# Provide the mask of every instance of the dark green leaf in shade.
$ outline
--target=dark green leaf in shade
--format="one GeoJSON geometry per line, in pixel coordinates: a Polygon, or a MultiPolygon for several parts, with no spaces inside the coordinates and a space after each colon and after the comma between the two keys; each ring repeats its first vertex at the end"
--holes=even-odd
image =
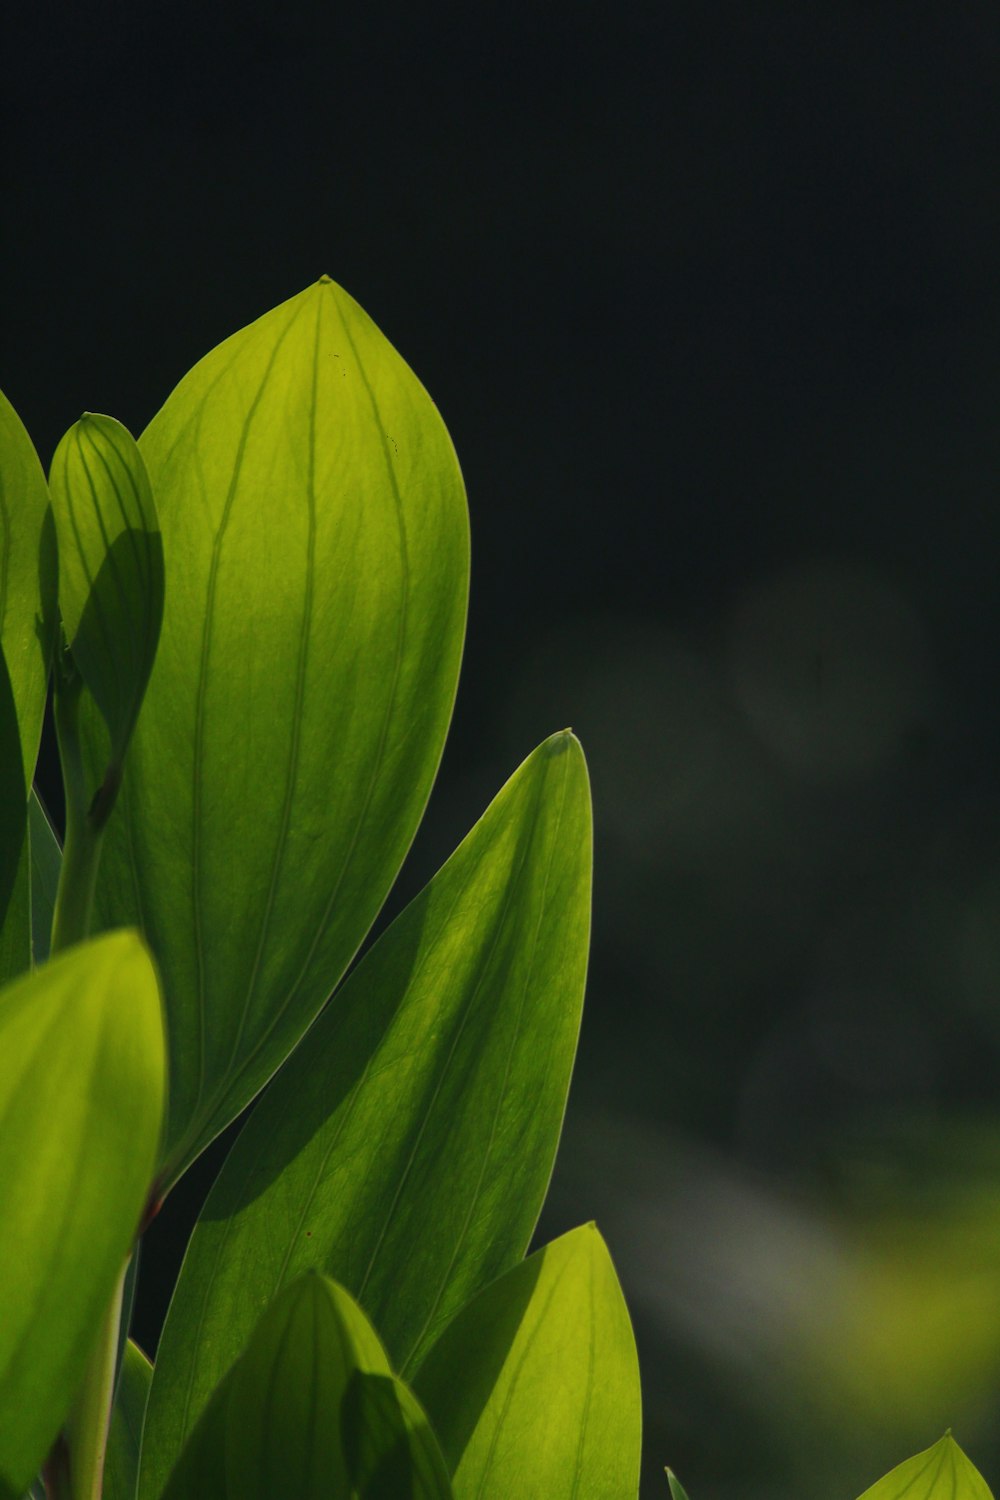
{"type": "Polygon", "coordinates": [[[994,1500],[985,1481],[948,1432],[934,1445],[902,1463],[863,1493],[859,1500],[994,1500]]]}
{"type": "MultiPolygon", "coordinates": [[[[217,1388],[199,1420],[164,1491],[167,1500],[274,1500],[281,1495],[301,1500],[377,1500],[379,1490],[359,1490],[352,1473],[360,1465],[399,1457],[399,1427],[373,1417],[367,1392],[355,1384],[358,1373],[391,1378],[387,1357],[367,1318],[345,1291],[325,1278],[308,1272],[277,1297],[257,1325],[242,1357],[217,1388]],[[366,1430],[345,1445],[345,1424],[357,1415],[368,1421],[366,1430]]],[[[398,1408],[402,1421],[413,1426],[415,1434],[400,1475],[399,1500],[445,1500],[449,1488],[428,1489],[422,1477],[427,1465],[429,1430],[416,1400],[404,1389],[398,1408]]]]}
{"type": "Polygon", "coordinates": [[[69,429],[58,446],[50,469],[50,490],[59,548],[59,607],[65,638],[74,664],[102,714],[110,737],[109,763],[120,769],[156,655],[164,598],[163,549],[152,493],[142,457],[128,429],[109,416],[87,413],[69,429]]]}
{"type": "Polygon", "coordinates": [[[637,1500],[642,1414],[637,1359],[629,1317],[607,1249],[593,1224],[558,1238],[478,1294],[450,1323],[413,1377],[413,1386],[432,1423],[450,1471],[456,1500],[564,1500],[637,1500]]]}
{"type": "Polygon", "coordinates": [[[355,1371],[341,1406],[341,1428],[349,1475],[361,1500],[445,1500],[453,1494],[444,1460],[425,1413],[407,1387],[398,1377],[355,1371]]]}
{"type": "MultiPolygon", "coordinates": [[[[161,968],[169,1020],[171,1096],[164,1177],[167,1185],[244,1106],[288,1055],[341,976],[385,898],[426,804],[452,709],[464,630],[468,575],[468,520],[460,472],[447,431],[425,390],[360,307],[326,277],[211,351],[184,379],[139,440],[163,529],[165,606],[159,649],[126,764],[122,798],[108,826],[96,899],[100,925],[134,922],[144,930],[161,968]]],[[[99,751],[91,745],[89,772],[101,775],[99,751]]]]}
{"type": "Polygon", "coordinates": [[[56,552],[55,537],[44,474],[31,441],[9,402],[0,394],[0,769],[0,985],[28,970],[31,961],[30,882],[26,810],[37,757],[55,629],[56,552]]]}
{"type": "Polygon", "coordinates": [[[4,1205],[3,1274],[0,1278],[0,1500],[21,1496],[41,1467],[79,1385],[98,1328],[136,1232],[157,1159],[165,1094],[163,1025],[156,976],[138,935],[126,930],[75,947],[0,992],[0,1200],[4,1205]]]}
{"type": "Polygon", "coordinates": [[[57,835],[36,791],[32,789],[28,806],[28,826],[30,857],[30,882],[32,957],[36,965],[48,959],[54,909],[61,865],[61,851],[57,835]]]}
{"type": "Polygon", "coordinates": [[[402,1374],[473,1292],[522,1259],[547,1189],[562,1119],[580,1021],[589,931],[591,863],[590,801],[585,762],[577,740],[567,731],[544,742],[517,771],[442,870],[375,944],[255,1109],[220,1174],[194,1231],[159,1347],[143,1452],[143,1494],[155,1493],[215,1385],[242,1350],[258,1316],[282,1286],[311,1266],[326,1271],[363,1302],[402,1374]]]}
{"type": "Polygon", "coordinates": [[[111,1417],[104,1471],[103,1500],[135,1500],[138,1476],[139,1453],[145,1406],[153,1371],[150,1361],[131,1339],[125,1345],[119,1381],[111,1417]]]}

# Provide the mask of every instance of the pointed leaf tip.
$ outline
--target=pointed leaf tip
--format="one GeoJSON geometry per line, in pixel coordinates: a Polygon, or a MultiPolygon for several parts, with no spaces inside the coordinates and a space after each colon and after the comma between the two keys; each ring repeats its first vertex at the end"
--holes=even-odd
{"type": "Polygon", "coordinates": [[[859,1500],[993,1500],[992,1494],[984,1479],[952,1437],[950,1427],[938,1442],[899,1465],[863,1493],[859,1500]]]}

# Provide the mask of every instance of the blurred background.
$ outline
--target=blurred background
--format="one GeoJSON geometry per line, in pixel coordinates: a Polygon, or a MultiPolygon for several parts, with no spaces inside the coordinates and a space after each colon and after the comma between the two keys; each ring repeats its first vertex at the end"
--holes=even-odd
{"type": "MultiPolygon", "coordinates": [[[[592,768],[597,826],[594,946],[580,1059],[542,1237],[595,1217],[611,1245],[634,1316],[646,1389],[644,1497],[665,1497],[668,1461],[697,1500],[847,1500],[949,1425],[996,1490],[1000,1485],[1000,718],[996,685],[1000,356],[1000,10],[982,0],[741,3],[411,7],[144,4],[55,9],[42,1],[5,18],[0,257],[0,380],[47,461],[82,409],[112,412],[138,433],[185,371],[213,344],[327,271],[358,299],[422,378],[449,424],[468,482],[474,545],[472,616],[454,727],[430,810],[388,914],[427,880],[519,761],[548,732],[572,724],[592,768]]],[[[219,1142],[170,1201],[146,1242],[136,1328],[151,1354],[188,1228],[228,1141],[219,1142]]],[[[47,799],[60,802],[50,749],[41,769],[47,799]]]]}

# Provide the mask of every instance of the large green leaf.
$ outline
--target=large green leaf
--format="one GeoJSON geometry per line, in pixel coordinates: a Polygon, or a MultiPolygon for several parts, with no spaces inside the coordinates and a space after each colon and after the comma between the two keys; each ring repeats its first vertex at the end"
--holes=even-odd
{"type": "Polygon", "coordinates": [[[308,1273],[279,1295],[258,1324],[243,1356],[219,1386],[200,1419],[168,1483],[164,1500],[274,1500],[282,1495],[301,1500],[383,1500],[378,1476],[394,1472],[393,1500],[446,1500],[450,1495],[446,1471],[423,1412],[411,1394],[393,1380],[385,1352],[363,1312],[342,1288],[326,1278],[308,1273]],[[371,1374],[390,1384],[396,1410],[389,1414],[382,1384],[373,1393],[362,1377],[371,1374]]]}
{"type": "Polygon", "coordinates": [[[545,1194],[557,1143],[578,1032],[588,944],[591,856],[589,789],[583,755],[573,735],[562,732],[543,743],[518,770],[442,870],[376,943],[256,1107],[217,1180],[192,1237],[160,1344],[143,1452],[143,1494],[154,1494],[217,1382],[240,1353],[257,1318],[280,1288],[308,1267],[322,1268],[362,1301],[403,1373],[468,1296],[523,1257],[545,1194]]]}
{"type": "Polygon", "coordinates": [[[452,1476],[456,1500],[559,1500],[635,1500],[638,1491],[641,1415],[638,1366],[630,1321],[611,1260],[596,1228],[589,1224],[554,1241],[478,1294],[450,1323],[415,1374],[413,1385],[433,1424],[452,1476]]]}
{"type": "Polygon", "coordinates": [[[153,1371],[151,1363],[135,1343],[128,1339],[125,1345],[121,1371],[111,1419],[104,1471],[103,1500],[135,1500],[144,1411],[153,1371]]]}
{"type": "Polygon", "coordinates": [[[993,1500],[991,1492],[984,1480],[948,1432],[932,1446],[899,1465],[864,1493],[860,1500],[993,1500]]]}
{"type": "Polygon", "coordinates": [[[124,426],[109,416],[87,413],[62,437],[50,469],[50,490],[59,548],[59,606],[65,637],[74,662],[103,715],[110,738],[110,765],[121,766],[156,653],[164,599],[162,544],[147,473],[136,443],[124,426]]]}
{"type": "Polygon", "coordinates": [[[9,402],[0,393],[0,985],[29,968],[31,959],[30,932],[29,864],[25,812],[39,745],[55,622],[56,556],[55,537],[44,474],[30,439],[9,402]]]}
{"type": "Polygon", "coordinates": [[[163,1027],[156,976],[137,934],[123,931],[74,948],[0,992],[0,1201],[3,1205],[3,1273],[0,1277],[0,1498],[22,1495],[48,1452],[81,1379],[97,1329],[138,1226],[157,1158],[165,1093],[163,1027]]]}
{"type": "Polygon", "coordinates": [[[168,1182],[234,1117],[286,1057],[338,981],[385,897],[418,824],[437,767],[455,692],[467,606],[468,526],[463,486],[450,440],[430,397],[367,316],[347,294],[325,278],[210,352],[184,379],[140,440],[163,531],[166,601],[159,650],[126,765],[122,802],[109,823],[97,897],[102,924],[135,921],[145,931],[162,971],[169,1020],[171,1093],[165,1176],[168,1182]]]}

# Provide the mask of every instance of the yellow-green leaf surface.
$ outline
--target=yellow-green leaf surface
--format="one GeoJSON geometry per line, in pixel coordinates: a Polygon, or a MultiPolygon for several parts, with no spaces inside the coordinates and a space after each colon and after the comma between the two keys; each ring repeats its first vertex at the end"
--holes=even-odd
{"type": "Polygon", "coordinates": [[[430,790],[452,708],[464,631],[468,569],[468,519],[460,473],[447,431],[423,387],[360,307],[326,277],[210,352],[183,380],[140,439],[162,529],[166,598],[159,650],[129,753],[120,803],[108,826],[97,899],[103,925],[135,921],[145,932],[162,971],[169,1021],[171,1093],[165,1174],[169,1182],[239,1112],[288,1054],[339,979],[376,914],[407,850],[430,790]]]}
{"type": "Polygon", "coordinates": [[[133,438],[124,426],[109,416],[87,413],[68,430],[55,451],[50,472],[50,489],[59,548],[59,606],[65,637],[75,664],[109,728],[111,763],[121,764],[156,654],[164,597],[162,544],[146,467],[133,438]]]}
{"type": "Polygon", "coordinates": [[[641,1430],[641,1407],[637,1358],[628,1312],[607,1250],[594,1225],[576,1229],[540,1250],[477,1295],[447,1327],[413,1378],[414,1389],[431,1419],[451,1474],[457,1500],[590,1500],[635,1500],[638,1490],[641,1430]]]}
{"type": "MultiPolygon", "coordinates": [[[[300,1500],[376,1500],[379,1491],[359,1488],[355,1476],[358,1466],[374,1458],[374,1471],[400,1459],[399,1424],[379,1423],[361,1409],[371,1398],[357,1390],[357,1375],[392,1376],[385,1352],[364,1314],[343,1289],[322,1276],[307,1274],[282,1292],[259,1322],[243,1356],[214,1393],[167,1484],[165,1500],[271,1500],[284,1495],[300,1500]],[[365,1431],[345,1435],[352,1418],[365,1419],[365,1431]]],[[[419,1459],[405,1455],[396,1500],[430,1500],[451,1495],[447,1487],[434,1491],[424,1486],[422,1467],[426,1441],[433,1442],[424,1414],[408,1392],[398,1408],[419,1432],[419,1459]]]]}
{"type": "Polygon", "coordinates": [[[44,475],[32,442],[9,402],[0,393],[0,984],[26,970],[30,964],[29,856],[27,848],[26,807],[38,752],[55,624],[56,559],[54,530],[44,475]]]}
{"type": "Polygon", "coordinates": [[[139,1452],[145,1406],[152,1375],[152,1364],[135,1343],[128,1339],[125,1345],[121,1370],[111,1420],[106,1454],[102,1500],[135,1500],[138,1475],[139,1452]]]}
{"type": "Polygon", "coordinates": [[[865,1492],[859,1500],[994,1500],[985,1481],[948,1432],[933,1446],[901,1464],[865,1492]]]}
{"type": "Polygon", "coordinates": [[[521,1260],[530,1240],[552,1169],[578,1034],[589,936],[591,859],[590,798],[584,757],[568,731],[546,740],[521,766],[441,871],[376,943],[256,1107],[221,1172],[192,1236],[159,1347],[143,1452],[143,1493],[155,1493],[215,1385],[242,1350],[256,1320],[279,1289],[307,1268],[319,1268],[343,1284],[366,1307],[403,1375],[451,1315],[479,1288],[521,1260]]]}
{"type": "Polygon", "coordinates": [[[3,1273],[0,1277],[0,1500],[22,1495],[43,1462],[79,1384],[95,1334],[136,1231],[156,1163],[164,1104],[164,1040],[158,988],[148,955],[135,932],[121,932],[73,948],[0,992],[0,1198],[3,1226],[3,1273]]]}

